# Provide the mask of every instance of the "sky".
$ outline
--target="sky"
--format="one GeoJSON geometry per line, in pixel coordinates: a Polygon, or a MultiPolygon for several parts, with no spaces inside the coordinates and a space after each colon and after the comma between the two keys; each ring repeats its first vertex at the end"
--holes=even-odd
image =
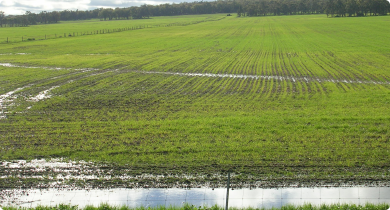
{"type": "Polygon", "coordinates": [[[28,11],[35,13],[39,13],[42,11],[52,11],[75,10],[92,10],[98,8],[112,8],[121,7],[119,8],[134,6],[139,6],[143,4],[150,4],[155,5],[167,3],[179,3],[184,1],[182,0],[0,0],[0,11],[4,12],[6,16],[9,15],[21,15],[28,11]]]}

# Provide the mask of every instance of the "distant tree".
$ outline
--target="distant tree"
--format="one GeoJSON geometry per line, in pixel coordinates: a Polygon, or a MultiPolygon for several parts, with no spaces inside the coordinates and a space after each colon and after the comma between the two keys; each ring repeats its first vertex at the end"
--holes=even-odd
{"type": "Polygon", "coordinates": [[[45,25],[48,21],[48,17],[46,16],[48,16],[46,11],[42,11],[41,13],[40,11],[40,15],[39,13],[41,23],[45,23],[45,25]]]}
{"type": "Polygon", "coordinates": [[[242,17],[240,16],[244,13],[241,6],[240,6],[237,11],[237,17],[242,17]]]}
{"type": "Polygon", "coordinates": [[[373,15],[386,15],[388,11],[389,6],[389,2],[386,0],[372,0],[371,8],[373,15]]]}
{"type": "Polygon", "coordinates": [[[71,14],[69,10],[65,10],[60,12],[61,16],[61,20],[65,21],[70,20],[71,20],[71,14]]]}
{"type": "Polygon", "coordinates": [[[298,13],[299,11],[302,15],[303,14],[307,12],[307,1],[303,0],[299,0],[298,5],[298,13]]]}
{"type": "Polygon", "coordinates": [[[98,15],[100,19],[102,19],[106,20],[108,18],[110,20],[112,20],[115,16],[115,11],[113,9],[109,8],[107,9],[102,9],[99,13],[99,15],[98,15]]]}
{"type": "Polygon", "coordinates": [[[226,13],[233,13],[237,12],[237,16],[251,16],[284,15],[315,14],[325,13],[328,16],[363,16],[368,14],[373,15],[386,15],[390,10],[390,3],[386,0],[225,0],[205,1],[186,2],[173,4],[166,3],[158,5],[148,5],[134,6],[126,8],[117,8],[113,9],[109,8],[101,8],[88,11],[75,10],[77,11],[67,10],[56,12],[48,12],[44,11],[38,14],[35,14],[28,11],[23,15],[19,16],[11,16],[5,17],[4,12],[0,12],[0,27],[7,26],[22,26],[41,23],[44,24],[51,23],[55,23],[62,20],[82,20],[94,18],[99,18],[102,20],[123,19],[127,19],[131,18],[135,19],[148,18],[151,16],[165,16],[176,15],[199,14],[226,13]]]}
{"type": "Polygon", "coordinates": [[[280,6],[277,1],[273,0],[271,0],[269,3],[268,9],[269,7],[269,12],[274,14],[275,15],[280,15],[280,6]]]}
{"type": "Polygon", "coordinates": [[[334,13],[335,15],[336,9],[336,5],[334,0],[327,0],[327,1],[324,6],[325,6],[324,10],[327,16],[330,14],[333,18],[334,13]]]}
{"type": "Polygon", "coordinates": [[[3,21],[5,17],[5,13],[2,11],[0,11],[0,27],[3,27],[3,21]]]}
{"type": "Polygon", "coordinates": [[[61,16],[59,12],[55,11],[53,11],[52,13],[51,11],[49,18],[50,16],[50,20],[48,20],[52,23],[58,23],[56,22],[60,21],[61,16]]]}
{"type": "Polygon", "coordinates": [[[125,18],[128,19],[131,17],[131,12],[130,8],[124,8],[126,9],[122,9],[124,10],[123,13],[125,18]]]}
{"type": "Polygon", "coordinates": [[[29,24],[30,25],[36,25],[37,23],[37,16],[36,14],[29,11],[26,11],[25,14],[27,17],[29,24]]]}
{"type": "Polygon", "coordinates": [[[345,7],[346,8],[343,0],[336,0],[335,4],[336,8],[336,11],[339,16],[344,17],[346,12],[346,11],[345,7]]]}
{"type": "Polygon", "coordinates": [[[28,17],[25,15],[20,16],[16,17],[18,18],[18,22],[20,26],[24,26],[25,27],[29,25],[28,17]]]}
{"type": "Polygon", "coordinates": [[[257,16],[257,12],[258,12],[256,5],[250,4],[246,6],[247,16],[257,16]]]}
{"type": "Polygon", "coordinates": [[[140,10],[140,14],[141,18],[148,18],[150,17],[150,13],[149,9],[146,4],[142,5],[141,4],[140,10]]]}
{"type": "Polygon", "coordinates": [[[285,0],[280,2],[281,4],[280,9],[282,14],[285,15],[289,15],[291,12],[290,7],[290,3],[291,1],[290,1],[285,0]]]}
{"type": "Polygon", "coordinates": [[[345,9],[348,14],[348,16],[352,16],[354,15],[355,15],[355,17],[358,12],[358,5],[356,0],[347,0],[346,2],[345,9]]]}
{"type": "Polygon", "coordinates": [[[114,13],[114,17],[112,18],[118,19],[116,20],[121,19],[123,18],[123,13],[121,8],[117,7],[116,9],[115,7],[114,13]]]}
{"type": "Polygon", "coordinates": [[[89,18],[98,18],[98,16],[100,9],[95,9],[89,12],[89,18]]]}
{"type": "Polygon", "coordinates": [[[264,1],[260,1],[259,6],[259,14],[263,14],[261,15],[266,16],[268,9],[269,5],[264,1]]]}

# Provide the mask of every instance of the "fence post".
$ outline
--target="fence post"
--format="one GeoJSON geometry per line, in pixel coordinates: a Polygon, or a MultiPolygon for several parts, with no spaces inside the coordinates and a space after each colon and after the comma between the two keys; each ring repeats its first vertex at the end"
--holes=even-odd
{"type": "Polygon", "coordinates": [[[226,201],[226,205],[225,210],[228,210],[228,204],[229,198],[229,194],[230,180],[230,172],[228,172],[227,188],[226,201]]]}

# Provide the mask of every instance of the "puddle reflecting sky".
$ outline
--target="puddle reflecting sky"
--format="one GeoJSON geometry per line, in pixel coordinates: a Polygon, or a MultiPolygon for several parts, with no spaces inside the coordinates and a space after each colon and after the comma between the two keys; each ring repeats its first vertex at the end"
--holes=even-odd
{"type": "MultiPolygon", "coordinates": [[[[216,189],[201,188],[197,189],[120,189],[98,190],[59,190],[55,189],[39,190],[29,190],[24,192],[20,190],[3,190],[3,195],[8,193],[10,195],[2,198],[6,200],[0,201],[0,205],[5,206],[9,205],[13,206],[30,207],[34,207],[40,205],[50,205],[67,204],[82,206],[91,205],[97,206],[102,203],[107,203],[111,205],[126,205],[132,207],[146,206],[145,207],[162,205],[167,206],[180,206],[184,203],[188,203],[197,206],[212,206],[216,204],[220,206],[225,206],[226,200],[226,189],[216,189]]],[[[302,205],[306,203],[310,203],[315,205],[339,203],[358,204],[364,205],[368,202],[373,204],[384,203],[390,204],[390,188],[358,187],[353,188],[291,188],[269,189],[239,189],[230,191],[229,202],[229,207],[247,207],[264,208],[278,207],[289,204],[298,205],[302,205]]]]}

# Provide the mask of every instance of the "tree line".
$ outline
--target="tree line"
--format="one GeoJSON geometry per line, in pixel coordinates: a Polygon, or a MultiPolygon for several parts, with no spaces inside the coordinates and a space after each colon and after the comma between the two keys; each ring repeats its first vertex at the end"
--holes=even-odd
{"type": "Polygon", "coordinates": [[[199,2],[197,1],[190,3],[185,2],[177,4],[143,5],[124,8],[102,8],[91,10],[82,11],[78,10],[74,11],[70,10],[46,12],[45,10],[37,14],[27,11],[24,15],[12,16],[5,16],[4,12],[0,11],[0,27],[7,26],[9,27],[56,23],[60,21],[93,19],[98,18],[102,20],[137,19],[148,18],[152,16],[164,16],[221,13],[237,13],[238,16],[255,16],[280,15],[326,14],[328,16],[341,16],[339,17],[352,16],[385,15],[390,11],[390,3],[386,0],[219,0],[211,2],[203,1],[199,2]]]}

